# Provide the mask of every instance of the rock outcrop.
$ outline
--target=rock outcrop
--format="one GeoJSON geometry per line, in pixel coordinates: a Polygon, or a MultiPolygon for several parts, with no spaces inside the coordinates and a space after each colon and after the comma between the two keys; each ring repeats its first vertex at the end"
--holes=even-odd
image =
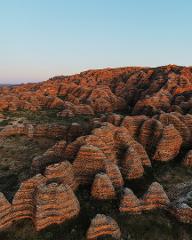
{"type": "Polygon", "coordinates": [[[138,154],[133,147],[128,147],[128,148],[125,155],[123,160],[122,161],[122,172],[125,179],[129,180],[136,179],[142,177],[144,173],[144,169],[140,158],[138,154]]]}
{"type": "Polygon", "coordinates": [[[141,202],[136,196],[131,189],[127,188],[125,188],[124,191],[123,196],[121,200],[119,209],[121,213],[140,214],[142,211],[142,206],[141,202]]]}
{"type": "Polygon", "coordinates": [[[107,174],[102,173],[98,173],[95,177],[92,187],[91,192],[91,196],[96,199],[100,200],[104,200],[111,199],[115,198],[116,195],[115,190],[111,181],[107,174]]]}
{"type": "Polygon", "coordinates": [[[180,150],[182,143],[182,138],[179,133],[174,127],[173,125],[167,125],[163,130],[162,136],[158,144],[157,145],[155,153],[153,157],[154,160],[157,161],[168,161],[172,160],[176,157],[180,150]]]}
{"type": "Polygon", "coordinates": [[[3,193],[0,193],[0,229],[2,230],[6,229],[11,226],[11,225],[13,221],[12,211],[12,207],[11,205],[5,197],[3,193]]]}
{"type": "Polygon", "coordinates": [[[109,236],[115,239],[117,239],[119,240],[121,236],[121,233],[118,225],[115,220],[108,216],[106,216],[103,214],[97,214],[94,219],[91,220],[91,223],[89,228],[87,232],[87,240],[95,240],[99,238],[100,237],[109,236]]]}
{"type": "Polygon", "coordinates": [[[90,183],[91,179],[93,179],[94,175],[103,170],[104,170],[104,163],[106,159],[107,161],[105,154],[98,148],[94,146],[90,145],[83,145],[80,149],[76,158],[74,162],[73,161],[74,172],[75,170],[75,175],[81,184],[90,183]]]}
{"type": "Polygon", "coordinates": [[[70,186],[65,183],[61,183],[54,182],[56,178],[51,178],[50,174],[48,178],[44,177],[40,173],[32,178],[23,182],[13,198],[12,204],[8,202],[4,195],[0,192],[0,206],[1,210],[0,217],[0,230],[3,230],[11,226],[13,222],[15,222],[21,219],[31,219],[33,222],[37,231],[45,228],[50,225],[55,224],[59,224],[63,222],[73,218],[79,214],[80,208],[79,202],[70,186]]]}
{"type": "Polygon", "coordinates": [[[120,189],[124,185],[124,181],[121,173],[119,169],[118,165],[117,165],[112,162],[108,160],[109,161],[105,161],[105,168],[107,176],[109,177],[113,185],[116,189],[120,189]]]}
{"type": "Polygon", "coordinates": [[[50,164],[59,162],[63,160],[64,152],[65,154],[66,145],[66,141],[62,140],[58,142],[50,148],[44,153],[41,155],[37,156],[34,158],[33,158],[31,167],[32,173],[36,173],[35,174],[39,173],[46,168],[46,166],[50,165],[50,164]]]}
{"type": "Polygon", "coordinates": [[[42,229],[43,229],[52,224],[60,224],[67,220],[71,219],[78,215],[80,210],[80,206],[78,201],[76,197],[71,189],[68,185],[61,184],[59,185],[56,183],[51,183],[49,184],[42,184],[37,188],[36,197],[36,205],[35,226],[37,230],[38,231],[42,229]]]}
{"type": "Polygon", "coordinates": [[[44,173],[44,175],[47,179],[58,183],[62,183],[71,187],[71,189],[75,191],[77,189],[78,185],[78,184],[75,177],[73,167],[71,163],[67,161],[65,161],[63,162],[51,165],[49,165],[46,169],[44,173]]]}
{"type": "Polygon", "coordinates": [[[154,210],[152,209],[162,208],[166,207],[169,203],[169,200],[163,188],[159,183],[155,182],[153,182],[150,186],[148,190],[145,195],[144,194],[142,201],[143,199],[143,205],[142,209],[145,211],[154,210]]]}
{"type": "Polygon", "coordinates": [[[40,174],[38,174],[32,178],[23,182],[18,190],[15,195],[12,202],[12,209],[13,219],[15,220],[24,219],[28,218],[33,220],[35,217],[35,208],[36,210],[35,196],[36,188],[38,185],[46,182],[46,178],[40,174]]]}

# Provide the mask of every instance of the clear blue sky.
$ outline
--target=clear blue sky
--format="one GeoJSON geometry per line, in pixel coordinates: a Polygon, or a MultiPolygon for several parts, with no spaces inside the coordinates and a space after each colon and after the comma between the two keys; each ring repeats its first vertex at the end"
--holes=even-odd
{"type": "Polygon", "coordinates": [[[40,81],[56,75],[77,73],[83,70],[97,68],[125,66],[131,65],[154,66],[170,64],[187,65],[192,65],[192,0],[0,0],[0,83],[35,81],[40,81]]]}

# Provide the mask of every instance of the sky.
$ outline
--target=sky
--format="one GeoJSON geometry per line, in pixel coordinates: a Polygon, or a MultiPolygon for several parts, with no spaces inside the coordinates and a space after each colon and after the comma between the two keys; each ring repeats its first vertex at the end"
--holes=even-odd
{"type": "Polygon", "coordinates": [[[172,64],[192,66],[192,0],[0,0],[0,83],[10,83],[33,82],[45,80],[56,75],[66,75],[80,72],[85,70],[109,67],[132,66],[159,66],[172,64]]]}

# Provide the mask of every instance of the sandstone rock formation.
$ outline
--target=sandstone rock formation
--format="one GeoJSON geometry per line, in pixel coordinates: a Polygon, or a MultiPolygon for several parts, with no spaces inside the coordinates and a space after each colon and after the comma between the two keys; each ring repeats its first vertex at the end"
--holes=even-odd
{"type": "Polygon", "coordinates": [[[147,117],[143,115],[139,116],[126,116],[123,120],[121,125],[127,128],[129,132],[130,135],[134,137],[136,137],[138,133],[139,129],[144,121],[148,118],[147,117]]]}
{"type": "Polygon", "coordinates": [[[11,226],[12,222],[13,222],[12,209],[11,205],[5,197],[3,193],[0,193],[0,229],[3,230],[11,226]]]}
{"type": "Polygon", "coordinates": [[[37,230],[38,231],[42,229],[43,229],[52,224],[60,224],[65,221],[70,219],[73,218],[79,214],[80,208],[79,202],[71,189],[68,185],[61,184],[59,185],[56,183],[51,183],[47,185],[45,184],[38,186],[36,194],[36,205],[35,226],[37,230]]]}
{"type": "Polygon", "coordinates": [[[118,225],[115,220],[114,220],[110,217],[103,214],[97,214],[94,219],[91,220],[91,223],[89,228],[87,232],[87,240],[95,240],[99,238],[100,237],[109,236],[115,239],[120,239],[121,235],[121,233],[118,225]]]}
{"type": "Polygon", "coordinates": [[[33,173],[39,173],[43,170],[46,169],[44,168],[50,164],[55,163],[62,161],[66,147],[66,141],[62,140],[58,142],[50,148],[43,154],[34,158],[33,158],[32,162],[31,169],[33,173]]]}
{"type": "Polygon", "coordinates": [[[94,146],[90,145],[83,145],[80,149],[76,158],[74,162],[73,161],[74,172],[75,170],[75,175],[77,178],[77,179],[81,184],[90,183],[91,179],[93,178],[95,174],[103,170],[104,170],[104,161],[107,160],[106,157],[102,151],[98,148],[94,146]]]}
{"type": "Polygon", "coordinates": [[[142,209],[145,211],[152,210],[157,208],[161,208],[165,207],[169,204],[169,200],[163,188],[159,183],[155,182],[153,182],[150,186],[148,190],[144,196],[143,197],[143,205],[142,209]]]}
{"type": "Polygon", "coordinates": [[[75,178],[74,173],[73,167],[71,163],[67,161],[65,161],[63,162],[51,165],[49,165],[46,169],[44,173],[44,175],[47,179],[51,179],[50,180],[58,183],[62,183],[66,185],[66,184],[71,187],[72,190],[76,190],[78,186],[78,184],[75,178]]]}
{"type": "MultiPolygon", "coordinates": [[[[174,191],[175,181],[184,181],[190,177],[190,170],[186,169],[192,166],[192,67],[181,67],[172,65],[154,68],[129,67],[125,68],[92,70],[69,76],[59,76],[37,84],[24,84],[8,87],[0,87],[0,143],[14,135],[23,135],[33,141],[37,138],[52,138],[55,144],[45,152],[32,159],[31,174],[41,173],[21,183],[11,202],[6,199],[7,193],[3,183],[4,177],[9,180],[4,165],[0,166],[1,191],[0,196],[0,231],[11,226],[13,222],[22,219],[31,219],[38,231],[43,229],[52,224],[59,224],[69,220],[78,215],[80,211],[80,206],[77,198],[74,193],[81,184],[77,192],[81,201],[87,201],[86,207],[93,202],[95,206],[106,203],[95,200],[109,200],[114,199],[115,204],[120,202],[119,209],[120,213],[131,214],[140,214],[146,211],[162,208],[167,210],[181,222],[186,223],[192,223],[192,191],[191,184],[186,186],[182,185],[178,191],[174,191]],[[129,187],[133,184],[143,184],[142,190],[151,178],[157,178],[167,189],[172,188],[172,193],[166,193],[159,183],[153,182],[143,196],[138,198],[129,187]],[[180,163],[178,159],[183,159],[182,163],[185,167],[186,176],[180,176],[184,173],[177,172],[180,163]],[[30,119],[31,113],[42,116],[40,121],[30,119]],[[165,172],[156,172],[163,166],[157,162],[164,162],[165,172]],[[174,182],[168,174],[170,164],[174,182]],[[17,118],[20,113],[27,117],[17,118]]],[[[96,239],[107,235],[120,240],[120,231],[116,222],[112,218],[99,214],[92,221],[87,234],[87,239],[96,239]]],[[[14,161],[9,170],[10,172],[16,163],[14,161]]],[[[10,189],[12,196],[14,190],[10,189]]],[[[142,196],[140,191],[137,196],[142,196]]],[[[89,218],[88,213],[85,218],[89,218]]]]}
{"type": "Polygon", "coordinates": [[[128,180],[135,179],[142,177],[144,173],[144,170],[140,157],[139,157],[137,152],[132,147],[128,147],[127,151],[126,152],[125,156],[122,162],[122,171],[124,178],[128,180]]]}
{"type": "Polygon", "coordinates": [[[37,231],[38,231],[52,224],[59,224],[72,218],[78,215],[80,210],[80,206],[78,201],[73,191],[69,185],[62,183],[61,184],[54,182],[56,178],[51,178],[50,174],[48,178],[44,177],[40,173],[32,178],[27,180],[22,183],[19,189],[16,193],[13,199],[12,204],[8,202],[4,195],[0,192],[0,206],[1,210],[0,217],[0,230],[10,227],[12,223],[21,219],[31,219],[33,222],[37,231]]]}
{"type": "Polygon", "coordinates": [[[107,174],[102,173],[98,173],[95,177],[92,187],[91,192],[91,196],[96,199],[100,200],[104,200],[111,199],[115,198],[116,193],[111,181],[107,174]]]}
{"type": "Polygon", "coordinates": [[[35,211],[36,207],[35,198],[34,199],[36,188],[38,185],[46,182],[46,178],[40,174],[38,174],[32,178],[23,182],[18,190],[15,195],[12,202],[12,211],[13,219],[16,220],[22,219],[29,218],[33,220],[35,216],[35,211]]]}
{"type": "Polygon", "coordinates": [[[124,181],[121,173],[119,169],[118,165],[117,165],[112,162],[108,160],[109,161],[105,161],[105,168],[107,176],[109,177],[113,185],[116,189],[118,189],[122,187],[123,187],[124,183],[124,181]]]}
{"type": "Polygon", "coordinates": [[[173,125],[167,125],[163,130],[162,137],[157,145],[155,153],[153,157],[154,160],[157,161],[169,161],[174,159],[177,155],[179,153],[182,142],[182,138],[179,133],[174,127],[173,125]]]}
{"type": "Polygon", "coordinates": [[[131,189],[127,188],[125,188],[124,191],[123,196],[121,200],[119,209],[121,213],[140,214],[142,211],[142,207],[141,202],[136,196],[131,189]]]}

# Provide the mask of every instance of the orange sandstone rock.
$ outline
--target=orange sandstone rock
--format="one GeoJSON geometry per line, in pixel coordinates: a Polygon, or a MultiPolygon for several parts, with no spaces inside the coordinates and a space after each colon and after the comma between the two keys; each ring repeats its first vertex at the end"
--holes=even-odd
{"type": "Polygon", "coordinates": [[[100,237],[109,236],[115,239],[120,239],[121,235],[121,233],[118,225],[115,220],[114,220],[110,217],[103,214],[97,214],[95,218],[91,220],[91,223],[89,228],[87,232],[87,240],[95,240],[99,238],[100,237]]]}
{"type": "Polygon", "coordinates": [[[102,173],[98,173],[95,177],[92,187],[91,192],[91,196],[96,199],[100,200],[104,200],[111,199],[115,198],[116,193],[111,181],[107,174],[102,173]]]}
{"type": "Polygon", "coordinates": [[[169,203],[169,200],[166,193],[165,192],[163,188],[159,183],[155,182],[153,182],[150,186],[147,192],[143,197],[143,210],[146,211],[158,208],[162,208],[166,207],[169,203]]]}
{"type": "Polygon", "coordinates": [[[142,211],[142,207],[141,202],[136,196],[131,189],[127,188],[125,188],[124,191],[124,193],[120,203],[120,207],[119,209],[121,213],[140,214],[142,211]]]}

